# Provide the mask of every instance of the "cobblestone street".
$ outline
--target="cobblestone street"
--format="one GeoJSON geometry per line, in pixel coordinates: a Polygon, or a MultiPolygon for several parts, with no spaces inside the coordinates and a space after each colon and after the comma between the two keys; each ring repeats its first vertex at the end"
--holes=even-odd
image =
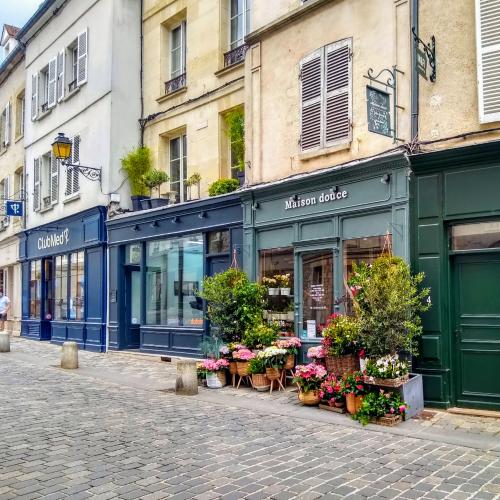
{"type": "Polygon", "coordinates": [[[293,393],[270,396],[229,388],[219,391],[202,390],[198,397],[177,397],[171,392],[176,365],[158,362],[159,357],[142,357],[123,354],[99,354],[80,352],[81,369],[66,372],[58,368],[60,347],[13,338],[12,353],[0,354],[0,498],[106,499],[117,498],[228,499],[403,498],[500,499],[500,423],[498,419],[455,416],[439,411],[427,420],[406,422],[396,431],[371,426],[364,428],[344,417],[317,410],[297,407],[293,393]],[[447,434],[440,442],[439,431],[447,434]]]}

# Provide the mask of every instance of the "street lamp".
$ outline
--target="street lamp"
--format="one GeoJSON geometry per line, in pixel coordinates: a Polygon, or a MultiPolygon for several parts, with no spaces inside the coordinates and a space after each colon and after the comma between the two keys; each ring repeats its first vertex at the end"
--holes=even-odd
{"type": "Polygon", "coordinates": [[[72,141],[63,134],[65,133],[59,132],[52,145],[52,151],[55,158],[61,161],[61,164],[65,166],[68,171],[76,170],[81,173],[85,177],[93,181],[101,181],[101,169],[97,168],[83,166],[70,163],[69,159],[71,156],[72,141]]]}

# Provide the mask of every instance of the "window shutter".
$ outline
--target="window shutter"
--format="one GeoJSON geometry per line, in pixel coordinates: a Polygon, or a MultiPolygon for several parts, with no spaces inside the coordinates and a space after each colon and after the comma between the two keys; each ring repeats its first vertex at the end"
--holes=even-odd
{"type": "MultiPolygon", "coordinates": [[[[10,177],[9,175],[4,178],[4,191],[3,195],[5,200],[8,200],[10,196],[10,177]]],[[[4,223],[3,221],[4,226],[9,224],[10,221],[10,217],[6,216],[5,218],[4,216],[4,223]]],[[[5,205],[5,201],[4,202],[4,207],[5,205]]]]}
{"type": "Polygon", "coordinates": [[[77,44],[77,86],[87,82],[88,64],[88,30],[86,30],[78,35],[77,44]]]}
{"type": "Polygon", "coordinates": [[[56,91],[57,69],[57,58],[53,58],[53,59],[49,61],[48,72],[48,98],[47,100],[48,108],[54,107],[56,103],[56,91]]]}
{"type": "Polygon", "coordinates": [[[182,64],[181,74],[187,73],[186,72],[186,53],[187,49],[186,38],[186,21],[183,21],[181,25],[181,45],[182,57],[181,66],[182,64]]]}
{"type": "Polygon", "coordinates": [[[41,206],[41,166],[40,164],[42,159],[38,158],[34,158],[34,185],[33,204],[33,208],[35,211],[39,211],[41,206]]]}
{"type": "MultiPolygon", "coordinates": [[[[70,167],[67,168],[66,175],[66,190],[65,194],[68,196],[77,193],[79,190],[79,174],[78,170],[70,167]]],[[[80,160],[79,152],[80,144],[80,136],[75,136],[72,141],[72,151],[70,160],[72,164],[78,165],[80,160]]]]}
{"type": "Polygon", "coordinates": [[[58,53],[57,58],[57,84],[56,86],[57,102],[59,102],[63,99],[64,95],[65,71],[65,50],[63,49],[58,53]]]}
{"type": "Polygon", "coordinates": [[[351,40],[347,39],[330,45],[325,48],[325,61],[326,89],[324,115],[325,146],[330,146],[337,143],[350,140],[351,136],[351,53],[351,40]]]}
{"type": "Polygon", "coordinates": [[[10,102],[8,102],[5,109],[5,119],[4,138],[4,142],[6,146],[10,143],[10,124],[11,120],[10,115],[10,102]]]}
{"type": "Polygon", "coordinates": [[[55,204],[58,200],[59,182],[59,163],[56,157],[51,152],[50,159],[50,194],[51,204],[55,204]]]}
{"type": "Polygon", "coordinates": [[[321,146],[321,109],[322,83],[323,85],[322,70],[322,62],[321,51],[316,51],[301,61],[300,69],[301,87],[301,135],[300,142],[302,150],[307,150],[319,147],[321,146]]]}
{"type": "Polygon", "coordinates": [[[37,118],[38,114],[38,73],[36,73],[32,75],[31,89],[31,119],[34,120],[37,118]]]}
{"type": "Polygon", "coordinates": [[[489,122],[500,121],[500,24],[499,20],[500,16],[500,0],[476,0],[476,30],[478,89],[480,122],[485,123],[489,122]]]}

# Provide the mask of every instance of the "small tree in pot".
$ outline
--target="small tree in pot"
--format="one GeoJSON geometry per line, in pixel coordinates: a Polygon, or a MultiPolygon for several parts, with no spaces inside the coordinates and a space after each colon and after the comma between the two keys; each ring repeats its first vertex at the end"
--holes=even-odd
{"type": "Polygon", "coordinates": [[[152,168],[151,150],[146,147],[139,147],[129,152],[129,153],[121,159],[122,170],[126,173],[129,184],[133,208],[135,210],[140,210],[140,200],[147,198],[148,189],[144,181],[144,177],[152,168]]]}
{"type": "Polygon", "coordinates": [[[149,208],[155,208],[161,206],[167,205],[169,202],[169,200],[161,198],[160,186],[164,183],[169,181],[169,177],[167,173],[161,170],[151,169],[143,176],[143,181],[147,188],[149,188],[150,192],[149,208]],[[152,198],[153,189],[157,189],[158,194],[158,198],[152,198]]]}

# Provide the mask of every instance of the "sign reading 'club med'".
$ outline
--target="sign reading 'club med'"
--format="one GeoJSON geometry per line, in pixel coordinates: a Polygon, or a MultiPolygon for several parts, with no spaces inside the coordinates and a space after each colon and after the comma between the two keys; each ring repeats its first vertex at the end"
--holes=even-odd
{"type": "Polygon", "coordinates": [[[48,249],[60,246],[67,245],[69,241],[69,229],[67,228],[58,233],[52,234],[42,237],[38,238],[37,244],[38,250],[48,249]]]}
{"type": "Polygon", "coordinates": [[[337,190],[332,190],[329,192],[325,192],[321,193],[318,197],[312,196],[306,198],[304,197],[296,196],[285,201],[285,210],[300,208],[323,203],[334,202],[348,197],[348,191],[344,190],[343,191],[337,190]]]}

